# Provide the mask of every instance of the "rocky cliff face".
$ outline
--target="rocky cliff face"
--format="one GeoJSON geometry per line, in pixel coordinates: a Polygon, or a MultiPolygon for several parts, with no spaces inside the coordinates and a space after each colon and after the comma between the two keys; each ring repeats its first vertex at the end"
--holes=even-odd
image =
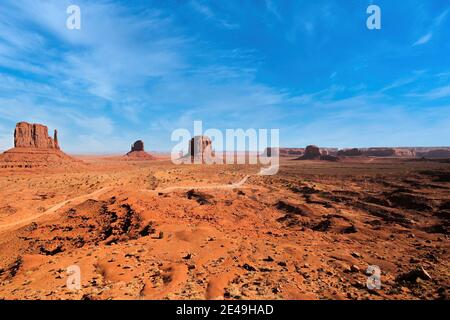
{"type": "Polygon", "coordinates": [[[25,169],[51,167],[58,167],[65,168],[81,164],[81,161],[75,159],[67,155],[59,149],[58,135],[55,129],[53,138],[48,135],[48,129],[45,125],[37,124],[32,124],[25,122],[18,122],[14,132],[14,148],[6,151],[0,155],[0,168],[13,169],[25,169]]]}
{"type": "Polygon", "coordinates": [[[49,137],[48,133],[48,129],[46,126],[39,124],[32,124],[25,122],[21,122],[16,125],[14,136],[14,144],[16,148],[26,148],[49,149],[55,149],[59,150],[59,147],[57,135],[56,129],[54,133],[54,138],[49,137]]]}

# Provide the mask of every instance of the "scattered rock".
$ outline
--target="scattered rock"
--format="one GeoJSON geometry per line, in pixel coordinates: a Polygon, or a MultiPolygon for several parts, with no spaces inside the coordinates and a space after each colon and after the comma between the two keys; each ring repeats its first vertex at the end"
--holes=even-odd
{"type": "Polygon", "coordinates": [[[53,256],[54,255],[63,252],[62,245],[54,245],[49,247],[41,246],[40,251],[42,254],[47,255],[53,256]]]}
{"type": "Polygon", "coordinates": [[[194,199],[201,205],[213,204],[215,202],[211,199],[213,199],[213,196],[201,192],[195,191],[193,188],[186,193],[187,198],[190,199],[194,199]]]}
{"type": "Polygon", "coordinates": [[[387,199],[389,200],[393,207],[397,207],[406,209],[410,209],[420,211],[432,211],[433,209],[431,201],[424,197],[419,195],[401,192],[395,192],[387,195],[387,199]]]}
{"type": "Polygon", "coordinates": [[[243,266],[242,264],[242,268],[248,271],[256,271],[256,268],[255,268],[247,263],[246,262],[243,266]]]}
{"type": "Polygon", "coordinates": [[[275,205],[276,208],[285,212],[298,215],[305,216],[312,215],[312,211],[310,209],[303,205],[295,206],[284,201],[280,200],[275,205]]]}
{"type": "Polygon", "coordinates": [[[432,279],[429,273],[421,266],[420,267],[408,272],[397,277],[397,281],[403,282],[416,283],[418,278],[419,279],[426,281],[432,280],[432,279]]]}
{"type": "Polygon", "coordinates": [[[346,227],[341,231],[345,234],[357,233],[358,231],[358,229],[352,224],[351,226],[347,227],[346,227]]]}
{"type": "Polygon", "coordinates": [[[21,267],[23,263],[23,261],[22,257],[16,257],[18,258],[14,260],[14,262],[9,265],[4,269],[0,269],[0,280],[2,280],[3,281],[12,279],[17,273],[21,267]]]}
{"type": "Polygon", "coordinates": [[[350,271],[353,272],[360,272],[360,268],[356,265],[352,265],[350,268],[350,271]]]}
{"type": "Polygon", "coordinates": [[[189,253],[185,256],[183,256],[183,259],[188,260],[192,258],[192,254],[190,253],[189,253]]]}

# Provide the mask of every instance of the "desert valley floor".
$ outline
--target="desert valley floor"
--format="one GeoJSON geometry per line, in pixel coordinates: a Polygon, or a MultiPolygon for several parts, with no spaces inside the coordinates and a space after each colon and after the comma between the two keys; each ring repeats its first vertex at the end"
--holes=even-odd
{"type": "Polygon", "coordinates": [[[174,165],[168,160],[140,161],[133,162],[91,157],[85,157],[75,168],[40,168],[0,169],[0,299],[448,299],[449,269],[450,163],[442,161],[355,158],[338,162],[318,161],[298,161],[283,157],[279,173],[274,176],[258,176],[258,168],[246,165],[174,165]],[[381,268],[381,290],[369,290],[366,286],[366,268],[375,264],[381,268]],[[69,290],[66,285],[67,267],[78,264],[81,271],[81,290],[69,290]]]}

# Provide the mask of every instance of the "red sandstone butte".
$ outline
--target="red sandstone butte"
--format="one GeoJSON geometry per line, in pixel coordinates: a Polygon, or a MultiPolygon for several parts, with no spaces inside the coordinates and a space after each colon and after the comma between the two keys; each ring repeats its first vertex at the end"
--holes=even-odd
{"type": "Polygon", "coordinates": [[[210,161],[214,155],[212,148],[212,142],[210,138],[206,136],[195,136],[190,140],[189,145],[189,149],[188,154],[191,158],[191,160],[195,160],[204,163],[210,161]]]}
{"type": "Polygon", "coordinates": [[[29,168],[38,167],[63,166],[77,162],[77,161],[60,150],[57,133],[56,129],[52,139],[48,134],[48,130],[47,126],[40,124],[32,124],[25,122],[20,122],[16,124],[14,135],[14,148],[6,151],[0,155],[0,168],[29,168]]]}
{"type": "Polygon", "coordinates": [[[156,158],[150,154],[146,152],[145,151],[144,146],[144,142],[141,140],[137,140],[137,141],[133,143],[131,147],[131,151],[126,154],[125,156],[126,160],[155,160],[156,158]]]}
{"type": "Polygon", "coordinates": [[[54,131],[54,137],[52,138],[48,136],[48,127],[40,124],[32,124],[25,122],[21,122],[16,125],[14,136],[14,144],[15,148],[28,148],[51,149],[55,149],[60,150],[57,136],[57,130],[54,131]]]}

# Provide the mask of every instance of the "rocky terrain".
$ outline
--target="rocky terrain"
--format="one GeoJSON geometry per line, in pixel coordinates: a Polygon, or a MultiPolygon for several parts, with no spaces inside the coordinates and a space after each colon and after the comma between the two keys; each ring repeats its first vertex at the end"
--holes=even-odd
{"type": "Polygon", "coordinates": [[[450,198],[450,164],[438,161],[416,161],[397,159],[353,159],[336,162],[312,160],[296,161],[282,160],[280,172],[275,176],[257,176],[258,168],[246,165],[227,166],[187,165],[175,166],[168,160],[130,162],[106,160],[92,157],[87,165],[72,171],[62,173],[49,169],[16,170],[13,176],[6,170],[0,170],[0,186],[3,196],[0,200],[0,298],[9,299],[368,299],[448,299],[449,279],[448,261],[450,198]],[[81,290],[70,290],[67,286],[67,268],[75,264],[81,269],[81,290]],[[366,286],[368,266],[377,265],[381,271],[381,289],[369,290],[366,286]]]}
{"type": "MultiPolygon", "coordinates": [[[[300,157],[281,158],[281,168],[276,176],[261,176],[258,165],[215,165],[197,164],[174,165],[166,156],[156,159],[145,152],[143,141],[135,141],[125,158],[138,161],[123,161],[125,157],[69,157],[60,150],[57,133],[50,139],[46,126],[18,123],[14,135],[15,147],[1,155],[0,179],[0,299],[449,299],[450,161],[443,159],[436,160],[367,156],[361,150],[351,149],[338,157],[316,146],[308,146],[300,157]],[[380,288],[367,288],[367,282],[375,270],[380,270],[380,288]],[[73,270],[80,270],[80,287],[71,287],[73,270]]],[[[207,137],[194,137],[187,157],[204,159],[212,155],[212,143],[207,137]]],[[[376,155],[385,155],[391,151],[374,149],[376,155]]]]}

